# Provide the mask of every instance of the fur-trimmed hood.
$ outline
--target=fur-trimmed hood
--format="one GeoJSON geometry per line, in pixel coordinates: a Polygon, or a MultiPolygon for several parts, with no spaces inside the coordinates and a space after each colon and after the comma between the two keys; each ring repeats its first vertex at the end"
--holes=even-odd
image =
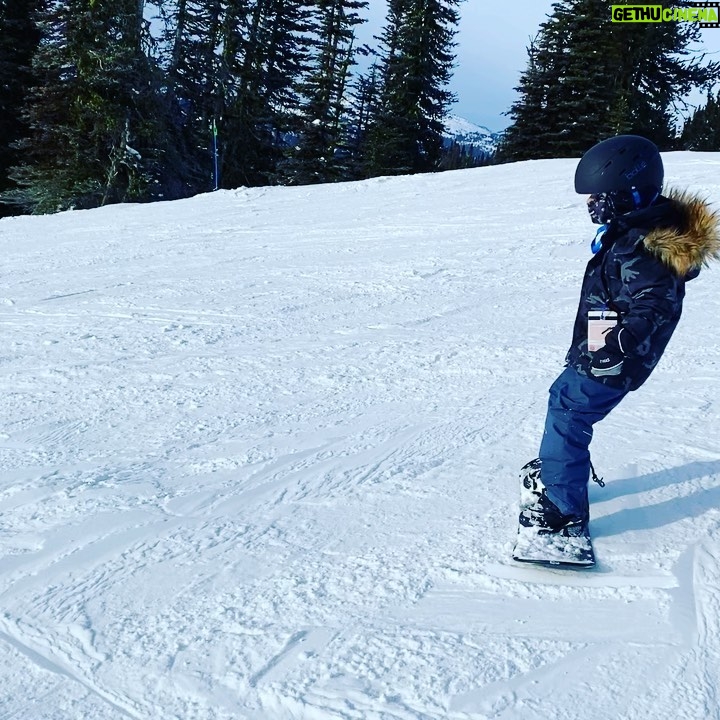
{"type": "Polygon", "coordinates": [[[673,207],[673,216],[678,219],[672,226],[655,228],[648,233],[644,239],[644,245],[649,251],[657,256],[680,277],[696,275],[700,268],[711,260],[720,260],[720,211],[712,210],[704,199],[689,192],[672,191],[666,196],[673,207]]]}

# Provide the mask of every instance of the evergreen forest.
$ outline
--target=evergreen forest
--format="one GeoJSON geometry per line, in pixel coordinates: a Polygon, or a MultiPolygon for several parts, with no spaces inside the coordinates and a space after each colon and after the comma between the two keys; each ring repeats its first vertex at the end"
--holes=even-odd
{"type": "MultiPolygon", "coordinates": [[[[173,200],[220,188],[322,183],[443,170],[530,159],[580,156],[593,144],[614,134],[635,133],[651,138],[661,149],[720,150],[720,64],[695,50],[701,32],[696,22],[613,24],[607,0],[557,0],[528,48],[528,61],[507,114],[510,122],[495,156],[478,156],[473,149],[443,137],[443,121],[455,99],[448,88],[454,66],[461,0],[383,0],[387,8],[383,30],[369,43],[360,41],[370,0],[12,0],[0,0],[0,216],[96,207],[111,203],[173,200]],[[694,89],[706,90],[707,101],[691,115],[683,98],[694,89]]],[[[657,0],[664,7],[693,6],[687,0],[657,0]]]]}
{"type": "Polygon", "coordinates": [[[447,87],[452,71],[460,0],[388,0],[385,26],[373,46],[357,41],[357,28],[364,22],[369,0],[153,0],[0,0],[0,214],[49,212],[131,201],[142,202],[176,199],[219,188],[276,184],[308,184],[441,169],[443,119],[453,98],[447,87]]]}
{"type": "MultiPolygon", "coordinates": [[[[606,0],[559,0],[528,48],[528,61],[517,88],[517,98],[508,112],[512,122],[504,135],[498,153],[502,161],[578,156],[598,141],[617,134],[638,134],[649,138],[663,150],[680,149],[720,149],[710,130],[718,111],[714,100],[708,100],[708,107],[681,127],[689,109],[684,99],[693,89],[704,88],[709,92],[720,80],[720,62],[710,60],[697,50],[701,30],[697,22],[674,22],[622,24],[612,22],[609,4],[606,0]]],[[[666,8],[687,7],[698,4],[681,0],[658,0],[655,4],[666,8]]]]}

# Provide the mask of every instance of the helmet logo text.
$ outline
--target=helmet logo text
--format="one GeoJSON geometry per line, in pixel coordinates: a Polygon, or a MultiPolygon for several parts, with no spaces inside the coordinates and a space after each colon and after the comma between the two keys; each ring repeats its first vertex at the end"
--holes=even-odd
{"type": "Polygon", "coordinates": [[[636,165],[631,169],[625,173],[625,177],[629,180],[633,179],[634,177],[647,167],[647,161],[642,160],[636,165]]]}

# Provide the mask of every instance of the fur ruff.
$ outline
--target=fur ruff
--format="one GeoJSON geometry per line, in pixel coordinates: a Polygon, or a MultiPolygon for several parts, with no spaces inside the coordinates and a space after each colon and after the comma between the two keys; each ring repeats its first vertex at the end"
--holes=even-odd
{"type": "Polygon", "coordinates": [[[698,270],[712,260],[720,260],[720,211],[711,209],[705,200],[689,192],[672,191],[667,195],[683,219],[680,227],[657,228],[648,233],[644,241],[645,247],[681,277],[698,270]]]}

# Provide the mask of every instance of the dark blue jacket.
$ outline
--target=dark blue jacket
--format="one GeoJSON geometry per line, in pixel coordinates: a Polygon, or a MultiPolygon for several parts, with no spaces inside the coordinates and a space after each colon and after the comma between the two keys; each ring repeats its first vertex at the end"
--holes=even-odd
{"type": "Polygon", "coordinates": [[[698,276],[702,265],[719,254],[718,213],[713,213],[702,199],[685,195],[676,195],[668,198],[662,197],[651,207],[621,216],[611,222],[602,242],[602,248],[588,263],[583,282],[580,301],[574,327],[572,343],[565,362],[581,374],[611,386],[633,391],[643,384],[659,361],[681,317],[686,282],[698,276]],[[610,309],[618,313],[619,323],[606,336],[606,350],[623,358],[620,375],[596,378],[589,372],[593,354],[587,349],[588,311],[610,309]]]}

